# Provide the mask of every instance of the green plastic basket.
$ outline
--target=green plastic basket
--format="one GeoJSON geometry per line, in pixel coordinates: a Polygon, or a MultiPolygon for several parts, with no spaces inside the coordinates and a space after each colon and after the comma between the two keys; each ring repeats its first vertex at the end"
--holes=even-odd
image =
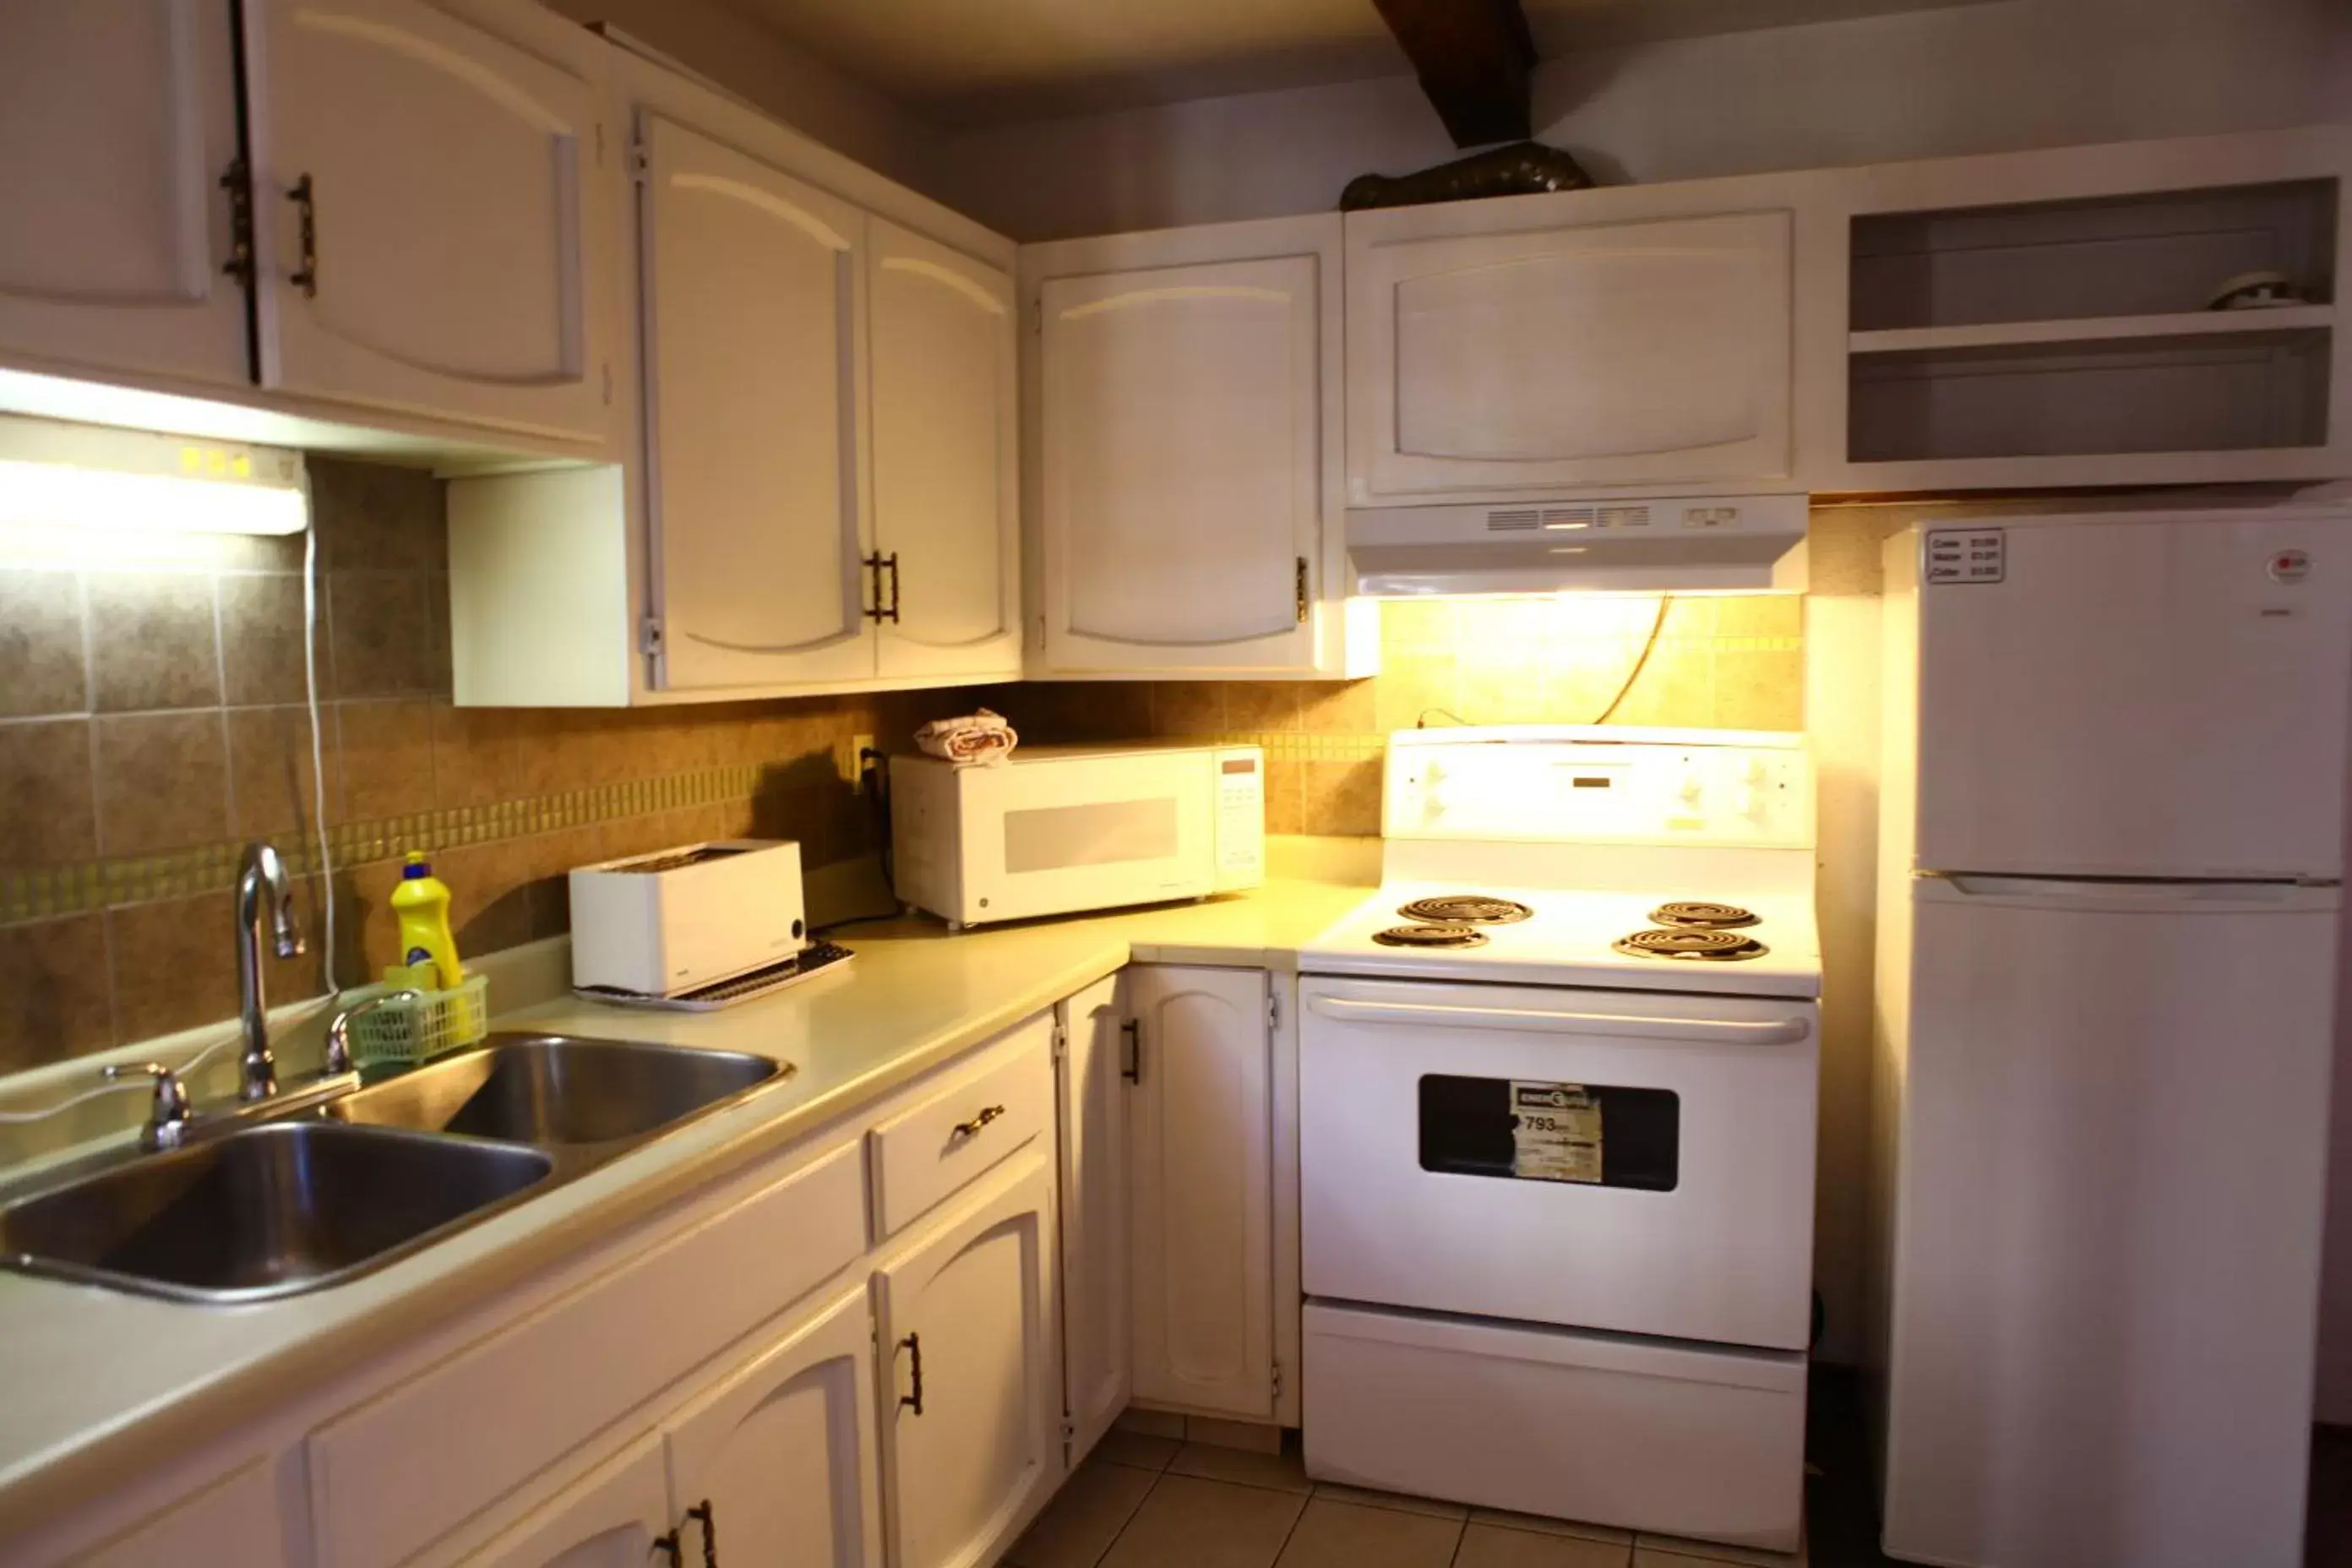
{"type": "MultiPolygon", "coordinates": [[[[359,1067],[417,1064],[478,1043],[488,1035],[487,975],[477,972],[452,990],[424,992],[412,998],[396,998],[350,1017],[348,1027],[353,1063],[359,1067]]],[[[345,994],[341,1003],[346,1008],[405,989],[389,984],[373,984],[345,994]]]]}

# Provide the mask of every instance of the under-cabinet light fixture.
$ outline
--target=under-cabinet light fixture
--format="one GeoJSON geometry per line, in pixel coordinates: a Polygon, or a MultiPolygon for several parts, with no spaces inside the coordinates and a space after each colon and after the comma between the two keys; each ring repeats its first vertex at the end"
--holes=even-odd
{"type": "Polygon", "coordinates": [[[308,524],[309,502],[302,455],[289,449],[26,417],[0,416],[0,525],[273,536],[300,533],[308,524]]]}

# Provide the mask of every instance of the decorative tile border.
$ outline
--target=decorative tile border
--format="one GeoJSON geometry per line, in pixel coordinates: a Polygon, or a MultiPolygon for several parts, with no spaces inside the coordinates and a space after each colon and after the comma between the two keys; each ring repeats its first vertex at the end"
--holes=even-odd
{"type": "MultiPolygon", "coordinates": [[[[758,765],[739,764],[478,806],[438,810],[331,826],[328,836],[332,861],[340,867],[381,860],[413,849],[429,853],[667,811],[747,799],[756,793],[762,770],[758,765]]],[[[91,912],[111,906],[181,898],[231,888],[245,839],[210,844],[157,856],[98,860],[55,868],[0,872],[0,926],[91,912]]],[[[287,834],[275,838],[290,873],[304,877],[319,870],[315,836],[287,834]]]]}

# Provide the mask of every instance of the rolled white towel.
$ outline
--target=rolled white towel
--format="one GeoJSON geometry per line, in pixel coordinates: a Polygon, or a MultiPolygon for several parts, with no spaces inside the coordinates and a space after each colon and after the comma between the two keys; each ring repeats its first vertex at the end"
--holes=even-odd
{"type": "Polygon", "coordinates": [[[1006,720],[990,710],[981,709],[972,714],[929,722],[919,728],[913,738],[920,750],[957,766],[994,765],[1004,762],[1018,742],[1017,733],[1006,720]]]}

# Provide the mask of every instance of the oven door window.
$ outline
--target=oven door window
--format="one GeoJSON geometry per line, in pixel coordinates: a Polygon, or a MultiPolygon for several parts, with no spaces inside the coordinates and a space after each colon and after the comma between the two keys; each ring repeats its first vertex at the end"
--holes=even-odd
{"type": "Polygon", "coordinates": [[[1538,1180],[1661,1192],[1674,1191],[1678,1182],[1680,1096],[1671,1090],[1592,1084],[1531,1085],[1523,1080],[1424,1074],[1419,1080],[1419,1164],[1425,1171],[1508,1180],[1538,1180]]]}

